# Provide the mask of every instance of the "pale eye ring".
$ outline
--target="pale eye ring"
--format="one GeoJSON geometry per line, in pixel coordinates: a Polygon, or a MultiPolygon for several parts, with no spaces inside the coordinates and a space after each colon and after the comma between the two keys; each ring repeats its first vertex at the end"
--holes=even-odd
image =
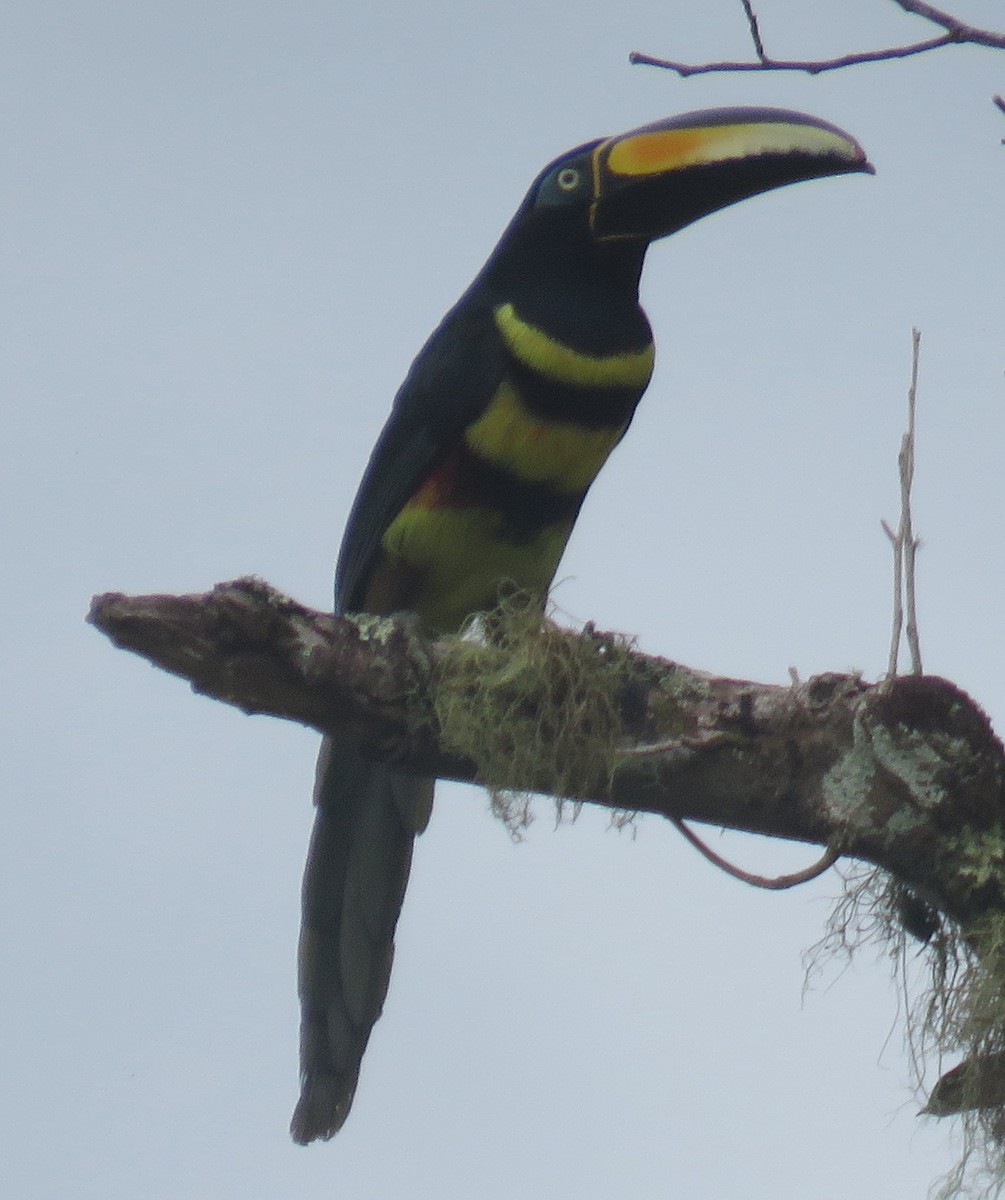
{"type": "Polygon", "coordinates": [[[567,167],[560,170],[557,175],[556,180],[558,186],[562,191],[569,192],[573,191],[579,187],[581,179],[580,172],[576,169],[572,167],[567,167]]]}

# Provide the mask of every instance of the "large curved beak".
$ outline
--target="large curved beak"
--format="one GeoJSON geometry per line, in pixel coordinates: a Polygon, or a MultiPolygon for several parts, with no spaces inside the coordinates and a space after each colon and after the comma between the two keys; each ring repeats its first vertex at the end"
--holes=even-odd
{"type": "Polygon", "coordinates": [[[833,125],[799,113],[776,109],[734,108],[701,111],[674,117],[600,142],[592,152],[593,198],[590,213],[590,231],[598,241],[625,239],[649,241],[671,234],[699,218],[755,194],[802,180],[855,172],[875,173],[859,143],[833,125]]]}

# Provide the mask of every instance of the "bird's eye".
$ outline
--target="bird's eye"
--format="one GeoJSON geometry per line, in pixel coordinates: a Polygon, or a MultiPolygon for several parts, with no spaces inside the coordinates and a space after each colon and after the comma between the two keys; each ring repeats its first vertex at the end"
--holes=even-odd
{"type": "Polygon", "coordinates": [[[580,184],[581,176],[579,171],[571,167],[566,167],[559,171],[556,180],[558,187],[565,192],[570,192],[575,190],[580,184]]]}

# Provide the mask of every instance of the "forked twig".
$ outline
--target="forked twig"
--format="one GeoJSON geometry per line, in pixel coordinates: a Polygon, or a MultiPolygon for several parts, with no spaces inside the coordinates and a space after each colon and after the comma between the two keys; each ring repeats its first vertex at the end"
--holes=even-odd
{"type": "Polygon", "coordinates": [[[894,555],[893,587],[894,597],[891,643],[888,667],[888,678],[897,675],[899,647],[906,616],[906,636],[911,658],[911,674],[923,674],[916,606],[916,559],[920,541],[914,534],[911,510],[911,502],[915,457],[915,421],[921,334],[916,327],[912,332],[912,371],[908,397],[908,428],[903,436],[898,461],[901,492],[901,516],[896,534],[885,519],[881,524],[891,543],[894,555]]]}
{"type": "Polygon", "coordinates": [[[747,18],[756,58],[748,61],[721,61],[692,64],[654,57],[637,51],[628,56],[632,64],[654,66],[673,71],[683,78],[694,75],[721,72],[770,71],[800,71],[813,75],[861,64],[902,59],[951,45],[976,45],[996,49],[1005,49],[1005,34],[971,25],[946,12],[920,0],[893,0],[904,12],[925,19],[944,31],[940,34],[913,43],[877,50],[851,53],[828,59],[814,60],[776,59],[766,53],[760,32],[758,19],[751,0],[740,0],[747,18]]]}

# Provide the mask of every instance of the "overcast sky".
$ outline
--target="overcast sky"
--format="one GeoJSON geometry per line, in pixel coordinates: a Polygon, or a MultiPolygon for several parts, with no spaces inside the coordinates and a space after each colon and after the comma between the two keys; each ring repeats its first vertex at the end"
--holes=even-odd
{"type": "MultiPolygon", "coordinates": [[[[695,60],[750,52],[738,0],[633,0],[608,7],[565,0],[345,2],[12,0],[0,36],[0,162],[3,637],[0,1043],[0,1193],[25,1200],[295,1200],[692,1198],[916,1200],[953,1159],[951,1127],[917,1118],[887,962],[866,956],[844,975],[832,970],[801,1000],[804,951],[822,935],[835,876],[785,895],[757,894],[716,872],[655,817],[619,836],[599,812],[555,833],[546,802],[525,843],[514,847],[477,790],[441,785],[432,825],[417,847],[388,1004],[373,1036],[351,1118],[334,1142],[298,1149],[286,1132],[297,1090],[295,952],[316,735],[292,725],[238,714],[112,647],[82,620],[96,591],[196,591],[253,572],[308,603],[327,607],[340,532],[367,456],[413,354],[483,262],[538,169],[570,146],[688,109],[740,103],[798,108],[841,125],[863,142],[879,174],[804,184],[739,205],[662,242],[648,257],[643,294],[657,336],[658,370],[630,433],[594,488],[564,561],[555,600],[569,616],[635,634],[644,648],[705,669],[772,682],[824,670],[885,670],[891,557],[878,521],[898,518],[897,459],[914,324],[923,329],[915,519],[922,538],[920,615],[926,668],[959,682],[1005,727],[1000,624],[1005,595],[1005,268],[1005,120],[989,99],[1005,87],[1005,56],[971,48],[825,76],[714,76],[686,81],[626,62],[631,49],[695,60]]],[[[762,33],[776,54],[833,54],[927,36],[931,29],[882,0],[761,0],[762,33]]],[[[758,872],[805,866],[815,851],[711,832],[714,845],[758,872]]],[[[963,15],[1005,28],[1002,0],[960,2],[963,15]]]]}

